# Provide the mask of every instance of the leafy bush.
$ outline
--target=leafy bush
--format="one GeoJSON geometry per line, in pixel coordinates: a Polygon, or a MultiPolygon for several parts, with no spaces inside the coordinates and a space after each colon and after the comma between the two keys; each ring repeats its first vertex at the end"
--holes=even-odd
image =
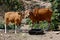
{"type": "MultiPolygon", "coordinates": [[[[14,29],[14,27],[15,29],[14,24],[9,24],[9,26],[7,26],[7,29],[14,29]]],[[[5,29],[4,23],[0,22],[0,29],[5,29]]]]}
{"type": "Polygon", "coordinates": [[[60,0],[54,0],[59,3],[60,3],[60,0]]]}
{"type": "Polygon", "coordinates": [[[0,29],[4,29],[4,24],[1,24],[0,22],[0,29]]]}
{"type": "Polygon", "coordinates": [[[54,27],[54,29],[58,29],[58,25],[60,24],[57,23],[60,23],[59,14],[60,16],[60,7],[59,9],[60,5],[60,0],[55,0],[51,3],[53,3],[52,10],[53,8],[53,16],[52,14],[53,18],[52,16],[53,20],[52,18],[52,23],[54,27]]]}
{"type": "Polygon", "coordinates": [[[0,1],[2,4],[3,5],[4,3],[4,7],[5,11],[19,11],[24,10],[24,6],[22,1],[20,0],[21,1],[17,0],[0,0],[0,1]],[[8,9],[7,10],[7,8],[8,8],[8,9]]]}
{"type": "Polygon", "coordinates": [[[27,17],[26,23],[30,25],[32,24],[32,21],[28,18],[27,17]]]}
{"type": "MultiPolygon", "coordinates": [[[[31,26],[29,27],[32,27],[32,24],[34,29],[39,29],[39,28],[44,30],[47,29],[48,25],[48,22],[45,22],[41,21],[40,24],[35,23],[33,26],[32,21],[29,19],[27,19],[27,24],[31,26]]],[[[53,25],[54,21],[53,23],[52,21],[50,29],[53,30],[54,30],[54,23],[53,25]]]]}
{"type": "Polygon", "coordinates": [[[50,0],[48,1],[53,2],[55,0],[50,0]]]}

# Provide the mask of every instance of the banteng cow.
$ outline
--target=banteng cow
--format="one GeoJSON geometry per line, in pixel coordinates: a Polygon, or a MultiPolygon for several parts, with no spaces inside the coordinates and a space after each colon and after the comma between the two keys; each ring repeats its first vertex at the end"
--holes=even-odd
{"type": "Polygon", "coordinates": [[[29,12],[29,17],[32,21],[33,25],[35,22],[39,23],[39,21],[44,21],[44,20],[48,21],[49,25],[48,30],[50,28],[51,18],[52,14],[52,10],[48,8],[39,8],[41,9],[37,8],[34,8],[33,11],[29,12]]]}

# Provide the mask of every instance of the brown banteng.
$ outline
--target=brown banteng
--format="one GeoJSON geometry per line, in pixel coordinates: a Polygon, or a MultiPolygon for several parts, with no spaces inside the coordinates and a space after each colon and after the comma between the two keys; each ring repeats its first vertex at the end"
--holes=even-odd
{"type": "Polygon", "coordinates": [[[7,26],[10,22],[15,24],[15,34],[16,32],[17,25],[18,27],[21,23],[23,16],[23,14],[19,12],[6,12],[4,17],[5,21],[5,34],[6,32],[6,28],[7,26]]]}
{"type": "Polygon", "coordinates": [[[52,13],[52,10],[48,8],[42,8],[38,9],[40,8],[34,8],[36,9],[32,9],[34,10],[29,13],[29,17],[32,21],[32,23],[36,23],[35,22],[39,23],[39,21],[43,21],[46,20],[49,24],[49,28],[50,26],[52,13]]]}

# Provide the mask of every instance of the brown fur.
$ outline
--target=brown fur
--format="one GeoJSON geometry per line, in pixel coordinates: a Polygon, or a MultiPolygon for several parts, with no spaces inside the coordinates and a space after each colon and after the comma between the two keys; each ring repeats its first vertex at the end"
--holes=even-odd
{"type": "Polygon", "coordinates": [[[15,24],[16,25],[20,25],[22,20],[22,15],[17,13],[20,13],[18,12],[8,12],[6,13],[5,14],[5,23],[8,25],[10,22],[15,24]]]}
{"type": "Polygon", "coordinates": [[[36,9],[32,9],[34,10],[28,14],[31,14],[29,16],[33,23],[35,22],[44,21],[45,20],[49,22],[50,23],[51,22],[52,10],[48,8],[42,8],[38,9],[40,8],[34,8],[36,9]]]}

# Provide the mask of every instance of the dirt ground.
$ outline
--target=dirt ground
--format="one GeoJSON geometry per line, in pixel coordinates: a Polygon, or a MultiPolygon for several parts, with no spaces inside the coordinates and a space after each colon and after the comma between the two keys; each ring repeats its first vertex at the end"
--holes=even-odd
{"type": "Polygon", "coordinates": [[[48,31],[50,32],[45,32],[45,34],[43,35],[30,35],[27,33],[23,33],[20,32],[16,34],[12,33],[14,32],[9,33],[9,31],[6,35],[4,32],[0,32],[0,40],[60,40],[60,31],[48,31]]]}
{"type": "Polygon", "coordinates": [[[4,30],[0,30],[0,40],[60,40],[60,31],[47,31],[43,32],[46,34],[42,35],[31,35],[28,33],[27,32],[28,31],[24,29],[31,29],[28,27],[30,25],[25,25],[25,28],[24,26],[20,28],[25,30],[23,31],[22,32],[18,32],[18,30],[16,35],[14,32],[14,30],[11,30],[7,31],[6,35],[4,32],[4,30]],[[25,31],[26,31],[25,33],[24,31],[25,31]]]}

